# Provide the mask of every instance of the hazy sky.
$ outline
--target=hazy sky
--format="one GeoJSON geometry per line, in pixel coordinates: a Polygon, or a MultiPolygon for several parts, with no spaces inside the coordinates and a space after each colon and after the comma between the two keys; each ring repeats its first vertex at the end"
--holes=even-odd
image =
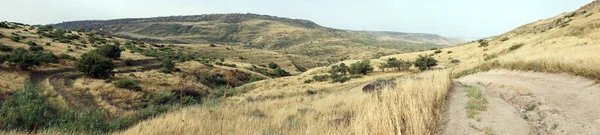
{"type": "Polygon", "coordinates": [[[179,15],[193,15],[217,13],[253,13],[271,15],[291,18],[311,20],[323,26],[341,29],[362,30],[392,31],[439,34],[444,36],[459,37],[485,37],[500,34],[527,23],[557,15],[561,13],[575,10],[593,0],[3,0],[1,9],[4,13],[0,16],[0,20],[20,22],[30,24],[46,24],[77,20],[101,20],[123,18],[134,18],[179,15]]]}

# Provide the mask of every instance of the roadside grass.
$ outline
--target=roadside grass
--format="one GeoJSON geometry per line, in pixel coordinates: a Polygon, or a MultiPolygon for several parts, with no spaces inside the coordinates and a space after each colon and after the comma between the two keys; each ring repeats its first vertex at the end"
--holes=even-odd
{"type": "Polygon", "coordinates": [[[474,86],[464,85],[466,84],[461,84],[462,87],[464,87],[467,93],[468,100],[466,105],[467,113],[467,117],[479,121],[481,121],[481,117],[477,116],[481,111],[483,111],[487,110],[487,105],[486,107],[487,102],[481,90],[478,88],[474,86]]]}

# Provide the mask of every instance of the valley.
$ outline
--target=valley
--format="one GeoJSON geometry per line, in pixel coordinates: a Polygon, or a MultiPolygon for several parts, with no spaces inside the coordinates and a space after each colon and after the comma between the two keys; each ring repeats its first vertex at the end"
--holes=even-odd
{"type": "Polygon", "coordinates": [[[216,14],[65,22],[51,25],[32,25],[10,22],[0,22],[0,116],[1,134],[121,134],[125,135],[202,134],[265,134],[269,135],[292,134],[484,134],[488,135],[499,134],[600,134],[599,102],[594,99],[600,92],[600,39],[600,2],[594,1],[576,10],[523,25],[503,34],[467,42],[432,34],[374,31],[343,30],[325,27],[311,21],[254,14],[216,14]]]}

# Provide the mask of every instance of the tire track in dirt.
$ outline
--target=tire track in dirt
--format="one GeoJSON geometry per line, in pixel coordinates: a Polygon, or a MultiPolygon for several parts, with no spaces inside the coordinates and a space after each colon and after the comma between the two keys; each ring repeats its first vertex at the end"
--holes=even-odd
{"type": "MultiPolygon", "coordinates": [[[[580,77],[572,76],[565,74],[555,74],[531,72],[500,70],[495,70],[471,75],[458,79],[459,82],[470,84],[480,87],[487,97],[494,96],[499,97],[500,101],[488,100],[489,103],[505,102],[512,108],[518,111],[519,119],[524,120],[535,129],[530,134],[600,134],[600,99],[600,85],[592,80],[580,77]]],[[[461,99],[453,96],[460,95],[459,92],[454,91],[449,96],[448,114],[447,121],[468,121],[463,118],[456,117],[452,112],[452,104],[462,104],[455,101],[461,99]]],[[[519,126],[512,123],[505,123],[498,121],[501,124],[514,127],[519,126]]],[[[441,133],[451,132],[454,130],[446,128],[441,133]]],[[[446,123],[444,127],[451,127],[453,123],[446,123]]],[[[513,113],[505,111],[501,113],[513,113]]],[[[497,126],[492,129],[498,130],[497,126]]],[[[490,105],[488,109],[493,109],[490,105]]],[[[496,133],[502,134],[497,131],[496,133]]]]}

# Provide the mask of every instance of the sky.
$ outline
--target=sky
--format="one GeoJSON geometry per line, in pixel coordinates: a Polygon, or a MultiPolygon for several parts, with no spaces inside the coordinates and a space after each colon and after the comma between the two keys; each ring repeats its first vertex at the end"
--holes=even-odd
{"type": "Polygon", "coordinates": [[[323,26],[340,29],[382,31],[390,31],[437,34],[450,37],[465,38],[478,38],[498,35],[530,22],[555,16],[562,13],[573,11],[594,0],[4,0],[0,9],[4,12],[0,17],[0,21],[10,21],[31,24],[48,24],[79,20],[101,20],[125,18],[138,18],[163,16],[194,15],[220,13],[252,13],[270,15],[290,18],[311,20],[323,26]]]}

